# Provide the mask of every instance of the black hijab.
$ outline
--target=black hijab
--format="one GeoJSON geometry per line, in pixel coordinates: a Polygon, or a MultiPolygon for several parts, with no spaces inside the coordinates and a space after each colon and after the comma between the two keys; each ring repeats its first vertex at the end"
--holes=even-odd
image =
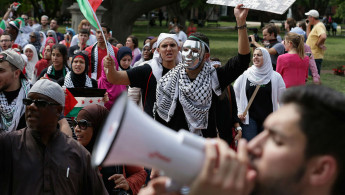
{"type": "Polygon", "coordinates": [[[71,79],[75,88],[82,88],[86,87],[85,85],[87,73],[88,73],[89,60],[87,55],[83,53],[85,52],[83,51],[78,51],[73,57],[72,61],[72,65],[73,67],[73,62],[76,57],[82,57],[84,59],[85,63],[85,68],[83,72],[84,73],[79,74],[75,74],[72,66],[71,75],[71,79]]]}

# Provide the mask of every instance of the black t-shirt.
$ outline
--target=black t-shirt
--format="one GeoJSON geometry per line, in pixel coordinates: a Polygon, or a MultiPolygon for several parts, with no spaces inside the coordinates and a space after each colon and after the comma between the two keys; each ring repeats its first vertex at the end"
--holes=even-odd
{"type": "MultiPolygon", "coordinates": [[[[131,69],[127,70],[128,77],[130,81],[130,86],[132,87],[136,87],[141,88],[142,96],[142,102],[144,106],[144,110],[149,116],[153,117],[153,109],[154,103],[156,100],[156,90],[157,82],[155,77],[152,73],[152,70],[150,65],[146,64],[145,65],[136,67],[131,69]]],[[[170,70],[164,67],[163,68],[162,76],[163,76],[170,70]]]]}
{"type": "MultiPolygon", "coordinates": [[[[18,89],[14,91],[7,92],[3,91],[4,94],[7,100],[8,104],[11,104],[14,99],[17,98],[17,97],[19,93],[21,88],[18,89]]],[[[16,130],[22,129],[22,128],[26,127],[25,114],[23,114],[20,119],[19,122],[19,123],[16,130]]]]}
{"type": "MultiPolygon", "coordinates": [[[[258,127],[262,127],[262,125],[264,121],[269,114],[273,112],[272,95],[272,90],[271,81],[265,85],[261,85],[256,95],[250,108],[249,107],[249,112],[250,118],[252,118],[257,122],[258,126],[258,127]]],[[[248,103],[256,87],[256,84],[252,83],[247,79],[246,86],[246,94],[248,103]]]]}
{"type": "MultiPolygon", "coordinates": [[[[217,72],[218,78],[222,92],[231,82],[235,81],[248,67],[250,60],[250,54],[243,55],[237,54],[239,55],[230,59],[223,67],[217,68],[217,72]]],[[[166,122],[156,114],[156,120],[169,127],[177,131],[181,129],[189,130],[188,126],[182,106],[178,100],[174,114],[174,115],[168,123],[166,122]]],[[[213,91],[212,96],[212,103],[209,111],[208,120],[208,125],[207,129],[202,130],[203,137],[217,137],[216,124],[216,117],[218,97],[213,91]]]]}

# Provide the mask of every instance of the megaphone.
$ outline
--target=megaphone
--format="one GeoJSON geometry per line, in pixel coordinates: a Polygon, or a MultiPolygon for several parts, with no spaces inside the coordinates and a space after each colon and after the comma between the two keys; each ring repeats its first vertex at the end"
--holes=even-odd
{"type": "Polygon", "coordinates": [[[118,97],[109,114],[100,134],[96,140],[92,156],[92,162],[93,166],[112,166],[118,164],[124,164],[149,167],[164,171],[165,175],[173,179],[175,185],[188,185],[193,181],[201,170],[205,156],[204,151],[205,143],[205,139],[189,132],[184,130],[177,132],[166,127],[155,121],[149,116],[141,110],[133,102],[128,100],[126,91],[118,97]]]}

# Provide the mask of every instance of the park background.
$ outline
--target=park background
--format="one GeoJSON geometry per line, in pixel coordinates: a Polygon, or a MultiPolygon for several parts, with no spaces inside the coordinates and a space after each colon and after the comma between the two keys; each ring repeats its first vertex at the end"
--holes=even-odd
{"type": "MultiPolygon", "coordinates": [[[[177,17],[180,23],[186,28],[191,20],[195,20],[198,25],[198,31],[204,33],[210,38],[211,57],[218,57],[223,64],[231,57],[237,54],[237,32],[234,28],[236,25],[232,7],[207,4],[205,0],[104,0],[101,5],[108,10],[102,15],[102,21],[110,26],[113,36],[123,44],[127,36],[132,34],[138,37],[139,41],[139,48],[142,48],[144,39],[148,36],[157,36],[162,32],[169,32],[167,23],[171,21],[173,17],[177,17]],[[161,27],[158,20],[159,8],[164,14],[164,19],[161,27]]],[[[291,16],[298,21],[305,19],[304,13],[312,9],[319,10],[321,20],[323,16],[331,16],[334,22],[338,24],[337,36],[328,35],[326,42],[327,48],[321,70],[321,83],[344,93],[345,93],[345,79],[344,74],[341,76],[335,75],[333,69],[337,68],[345,69],[345,0],[296,0],[291,9],[282,15],[259,11],[254,10],[250,10],[247,20],[249,29],[247,34],[253,34],[251,28],[258,28],[258,36],[262,37],[261,27],[273,20],[277,25],[281,26],[283,21],[289,16],[291,16]]],[[[40,15],[47,15],[51,18],[56,18],[60,26],[59,32],[64,33],[66,28],[71,26],[71,15],[67,8],[77,1],[71,0],[24,0],[19,2],[23,5],[18,9],[18,13],[26,13],[30,17],[39,21],[40,15]]],[[[14,0],[2,0],[0,3],[0,15],[4,15],[8,7],[14,0]]],[[[285,33],[282,26],[280,34],[283,37],[285,33]]],[[[310,77],[309,79],[308,84],[313,83],[310,77]]]]}

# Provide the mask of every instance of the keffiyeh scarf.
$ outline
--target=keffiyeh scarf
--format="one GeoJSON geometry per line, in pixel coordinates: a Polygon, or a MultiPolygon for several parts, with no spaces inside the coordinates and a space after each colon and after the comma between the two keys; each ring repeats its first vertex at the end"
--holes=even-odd
{"type": "Polygon", "coordinates": [[[23,104],[22,99],[26,97],[30,89],[30,85],[28,81],[25,79],[21,79],[21,88],[17,97],[14,99],[10,105],[8,103],[6,97],[3,92],[0,92],[0,113],[1,119],[0,126],[0,130],[11,131],[17,129],[18,124],[21,117],[24,113],[25,111],[25,107],[23,104]]]}
{"type": "MultiPolygon", "coordinates": [[[[68,72],[64,80],[64,86],[67,88],[75,88],[75,86],[72,80],[71,76],[71,72],[68,72]]],[[[89,78],[86,74],[85,83],[83,87],[87,87],[92,88],[92,82],[90,78],[90,76],[89,78]]]]}
{"type": "MultiPolygon", "coordinates": [[[[92,63],[91,70],[91,78],[95,79],[96,80],[97,80],[97,76],[98,60],[98,50],[96,46],[97,46],[97,42],[92,46],[91,55],[91,65],[92,63]]],[[[109,52],[111,56],[115,57],[115,54],[113,49],[110,43],[108,41],[107,44],[106,42],[107,46],[109,52]]]]}
{"type": "Polygon", "coordinates": [[[154,108],[155,111],[164,121],[169,122],[174,115],[175,108],[178,100],[181,103],[190,131],[198,135],[202,135],[201,130],[208,128],[208,115],[212,102],[212,91],[214,91],[217,96],[221,95],[221,90],[215,68],[211,67],[206,61],[201,71],[193,82],[190,80],[184,67],[181,63],[162,77],[157,85],[156,96],[156,102],[154,108]]]}
{"type": "MultiPolygon", "coordinates": [[[[50,65],[48,68],[46,73],[49,75],[54,75],[55,77],[55,67],[54,69],[53,65],[50,65]]],[[[67,76],[66,75],[69,71],[69,70],[65,65],[63,71],[63,76],[67,76]]]]}

